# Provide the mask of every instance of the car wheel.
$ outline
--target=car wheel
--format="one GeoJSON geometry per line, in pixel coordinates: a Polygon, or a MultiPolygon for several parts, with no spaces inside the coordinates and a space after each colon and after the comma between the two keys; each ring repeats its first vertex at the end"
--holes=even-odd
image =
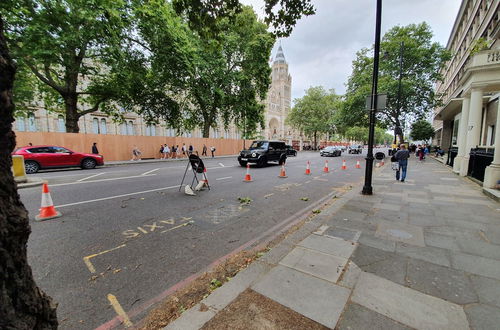
{"type": "Polygon", "coordinates": [[[31,174],[39,172],[40,166],[37,162],[33,161],[25,161],[25,171],[27,174],[31,174]]]}
{"type": "Polygon", "coordinates": [[[92,159],[88,158],[87,158],[82,161],[81,166],[84,169],[92,169],[96,167],[96,161],[92,159]]]}
{"type": "Polygon", "coordinates": [[[247,162],[243,161],[239,161],[240,166],[245,167],[247,166],[247,162]]]}
{"type": "Polygon", "coordinates": [[[267,165],[267,161],[266,157],[262,157],[258,160],[257,165],[257,167],[263,167],[267,165]]]}

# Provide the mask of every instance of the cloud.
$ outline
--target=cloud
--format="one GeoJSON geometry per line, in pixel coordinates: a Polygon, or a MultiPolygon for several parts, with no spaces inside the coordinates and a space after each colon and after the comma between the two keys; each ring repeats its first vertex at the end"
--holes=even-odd
{"type": "MultiPolygon", "coordinates": [[[[364,47],[370,47],[374,41],[374,37],[376,2],[372,0],[317,0],[313,2],[316,8],[316,15],[303,18],[297,23],[291,36],[281,41],[292,79],[292,99],[302,97],[308,87],[321,85],[328,89],[333,88],[340,94],[345,93],[345,84],[351,72],[351,65],[357,51],[364,47]]],[[[446,46],[446,44],[461,2],[456,0],[384,0],[382,12],[382,34],[395,25],[406,25],[425,21],[430,25],[434,33],[434,40],[446,46]]],[[[245,4],[252,5],[258,14],[263,18],[263,0],[241,0],[245,4]]],[[[277,48],[277,44],[273,52],[274,57],[277,48]]]]}

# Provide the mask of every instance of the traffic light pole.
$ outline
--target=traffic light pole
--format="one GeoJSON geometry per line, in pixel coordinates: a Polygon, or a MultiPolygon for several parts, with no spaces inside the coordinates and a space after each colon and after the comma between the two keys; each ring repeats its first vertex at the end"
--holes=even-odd
{"type": "Polygon", "coordinates": [[[365,181],[362,192],[363,195],[372,195],[373,193],[372,183],[373,165],[374,158],[373,155],[373,150],[375,126],[375,117],[377,106],[377,94],[378,80],[379,60],[380,46],[381,24],[382,0],[377,0],[376,15],[375,40],[374,49],[374,61],[373,65],[372,88],[371,96],[370,117],[369,127],[368,148],[368,153],[366,158],[365,181]]]}

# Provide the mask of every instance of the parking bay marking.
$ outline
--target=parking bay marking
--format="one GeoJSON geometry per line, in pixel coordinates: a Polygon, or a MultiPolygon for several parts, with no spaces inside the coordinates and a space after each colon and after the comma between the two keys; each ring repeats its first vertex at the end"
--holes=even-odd
{"type": "Polygon", "coordinates": [[[124,197],[140,194],[157,191],[178,188],[179,186],[175,185],[177,186],[172,186],[153,189],[142,191],[125,194],[118,195],[112,196],[96,199],[77,202],[59,205],[55,207],[58,208],[70,206],[83,204],[102,201],[107,200],[124,197]]]}
{"type": "Polygon", "coordinates": [[[103,251],[98,253],[83,257],[83,260],[87,267],[91,273],[96,273],[96,270],[92,263],[91,264],[90,259],[103,254],[122,248],[126,246],[126,244],[122,244],[122,245],[116,247],[108,250],[103,251]]]}
{"type": "Polygon", "coordinates": [[[216,178],[216,180],[221,180],[230,179],[233,177],[231,176],[228,177],[216,178]]]}
{"type": "Polygon", "coordinates": [[[51,185],[51,187],[60,186],[72,185],[76,184],[93,183],[98,182],[111,181],[124,179],[137,178],[141,177],[141,178],[149,176],[153,176],[157,174],[149,174],[147,175],[139,175],[123,177],[114,178],[110,178],[98,180],[82,181],[71,182],[67,183],[55,184],[51,185]]]}
{"type": "Polygon", "coordinates": [[[88,179],[93,178],[106,173],[107,172],[101,172],[103,173],[98,173],[84,178],[77,180],[77,182],[81,182],[88,179]]]}
{"type": "Polygon", "coordinates": [[[154,172],[160,169],[161,168],[155,168],[157,169],[153,169],[142,174],[141,175],[141,176],[145,176],[152,173],[153,172],[154,172]]]}
{"type": "Polygon", "coordinates": [[[133,326],[133,324],[130,320],[128,316],[119,303],[116,297],[117,296],[111,295],[113,294],[108,294],[107,296],[108,300],[117,314],[122,317],[124,326],[127,328],[133,326]]]}

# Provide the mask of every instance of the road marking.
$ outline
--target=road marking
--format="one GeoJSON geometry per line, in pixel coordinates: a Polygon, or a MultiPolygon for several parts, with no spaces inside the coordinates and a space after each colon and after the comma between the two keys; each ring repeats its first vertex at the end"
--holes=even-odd
{"type": "Polygon", "coordinates": [[[67,183],[56,184],[52,184],[51,187],[60,186],[72,185],[77,184],[91,183],[98,182],[110,181],[126,179],[133,178],[137,178],[141,177],[141,178],[149,176],[153,176],[157,174],[149,174],[147,175],[140,175],[123,177],[113,178],[104,179],[100,180],[82,181],[73,182],[67,183]]]}
{"type": "Polygon", "coordinates": [[[106,173],[107,172],[103,172],[101,173],[95,174],[88,177],[87,177],[77,180],[77,182],[79,182],[95,177],[106,173]]]}
{"type": "Polygon", "coordinates": [[[160,169],[161,168],[155,168],[157,169],[153,169],[142,174],[140,175],[145,176],[151,173],[160,169]]]}
{"type": "Polygon", "coordinates": [[[169,189],[178,188],[179,186],[175,185],[177,186],[172,186],[142,191],[131,193],[113,196],[106,197],[97,199],[82,201],[78,202],[59,205],[55,206],[58,208],[70,206],[83,204],[101,201],[118,198],[135,195],[145,193],[169,189]]]}
{"type": "Polygon", "coordinates": [[[215,169],[221,169],[229,167],[240,167],[238,166],[235,165],[231,166],[218,167],[214,167],[208,168],[208,167],[206,168],[210,170],[215,169]]]}
{"type": "Polygon", "coordinates": [[[225,165],[221,163],[218,164],[222,167],[225,167],[225,165]]]}
{"type": "Polygon", "coordinates": [[[115,311],[121,318],[122,316],[124,326],[127,328],[133,326],[133,324],[130,320],[128,316],[123,309],[114,295],[108,293],[107,298],[115,311]]]}
{"type": "Polygon", "coordinates": [[[269,193],[271,194],[264,195],[264,198],[266,198],[270,197],[274,195],[274,193],[269,193]]]}
{"type": "Polygon", "coordinates": [[[231,176],[227,177],[217,178],[215,179],[218,180],[230,179],[233,177],[231,176]]]}
{"type": "Polygon", "coordinates": [[[96,272],[95,268],[91,262],[90,263],[90,259],[103,254],[113,251],[126,246],[126,244],[124,244],[117,247],[94,254],[87,256],[83,257],[83,260],[87,267],[91,273],[95,273],[96,272]]]}
{"type": "Polygon", "coordinates": [[[184,223],[174,227],[170,228],[166,230],[160,232],[163,233],[168,232],[176,229],[182,227],[192,224],[192,221],[190,221],[185,223],[184,223]]]}

